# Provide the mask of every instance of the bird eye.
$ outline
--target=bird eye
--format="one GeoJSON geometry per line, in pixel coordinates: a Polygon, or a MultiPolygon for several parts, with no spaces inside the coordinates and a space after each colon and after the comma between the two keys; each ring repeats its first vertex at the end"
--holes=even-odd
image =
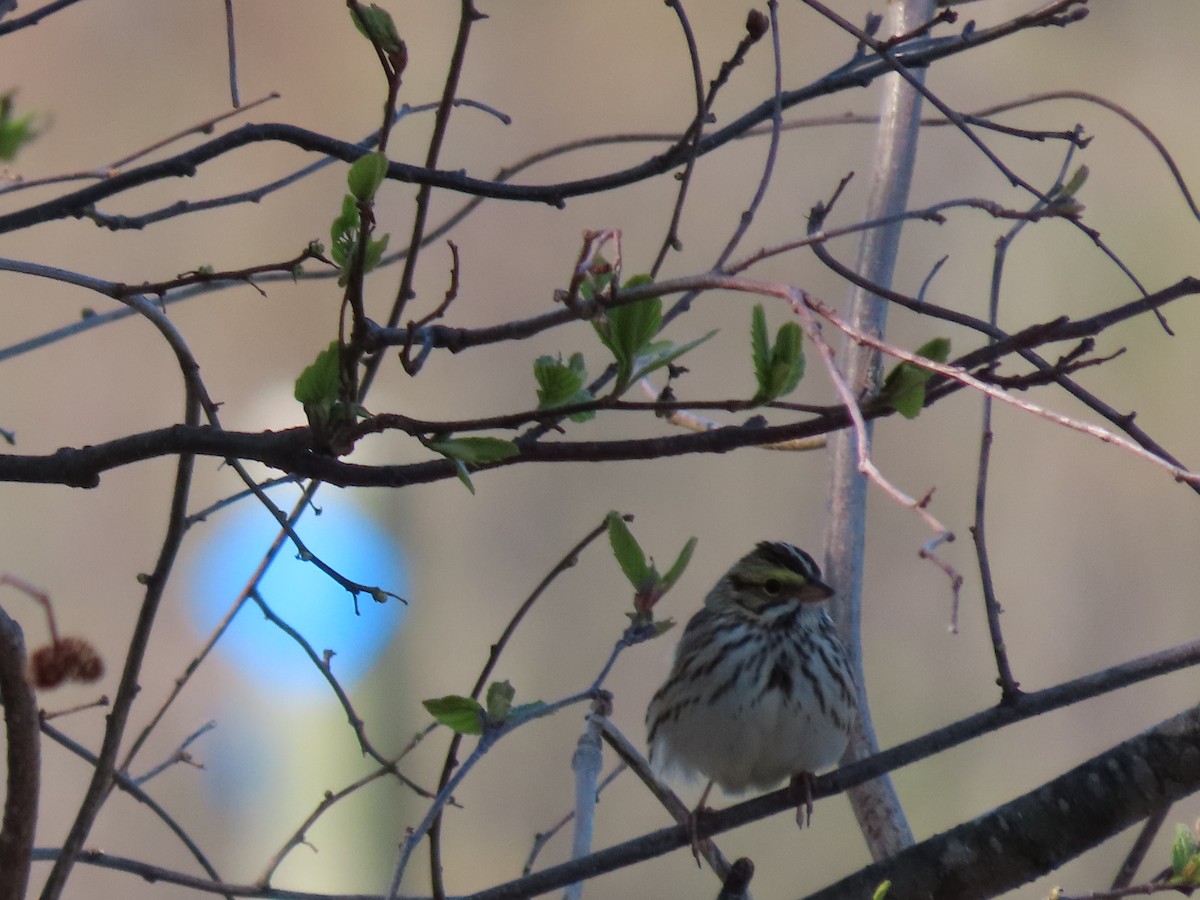
{"type": "Polygon", "coordinates": [[[773,597],[779,595],[782,589],[782,585],[780,581],[776,579],[768,579],[763,584],[763,589],[766,594],[773,597]]]}

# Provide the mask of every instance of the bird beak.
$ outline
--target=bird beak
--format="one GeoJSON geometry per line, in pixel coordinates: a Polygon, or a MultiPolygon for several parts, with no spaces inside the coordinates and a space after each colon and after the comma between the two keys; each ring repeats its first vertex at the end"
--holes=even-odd
{"type": "Polygon", "coordinates": [[[797,595],[797,599],[802,602],[811,603],[824,601],[833,595],[834,591],[830,586],[819,580],[813,579],[807,582],[797,595]]]}

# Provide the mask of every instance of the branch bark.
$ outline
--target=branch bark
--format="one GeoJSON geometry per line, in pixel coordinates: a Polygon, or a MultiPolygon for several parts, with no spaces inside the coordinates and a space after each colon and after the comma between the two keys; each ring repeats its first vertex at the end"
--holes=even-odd
{"type": "Polygon", "coordinates": [[[993,811],[911,847],[888,860],[874,864],[812,896],[810,900],[868,896],[885,879],[892,881],[887,900],[936,900],[966,897],[986,898],[1017,887],[1048,872],[1161,808],[1200,789],[1200,709],[1198,705],[1099,755],[1063,775],[993,811]]]}
{"type": "Polygon", "coordinates": [[[4,705],[7,746],[7,786],[0,839],[0,900],[20,900],[24,897],[29,875],[38,808],[40,774],[39,717],[34,691],[26,676],[26,654],[21,627],[0,608],[0,701],[4,705]]]}
{"type": "MultiPolygon", "coordinates": [[[[849,429],[830,435],[831,471],[829,494],[829,523],[825,551],[827,575],[839,591],[833,602],[833,615],[848,647],[856,675],[859,715],[844,761],[865,758],[878,750],[866,692],[861,650],[862,584],[866,521],[867,477],[859,468],[859,449],[854,431],[849,429]]],[[[898,215],[907,205],[920,125],[921,96],[896,73],[887,77],[866,219],[875,219],[898,215]]],[[[883,777],[849,791],[851,803],[873,857],[879,860],[913,843],[913,837],[890,778],[883,777]]],[[[856,269],[869,281],[890,287],[903,223],[897,219],[891,225],[864,233],[856,269]]],[[[848,342],[840,355],[841,370],[850,389],[859,397],[877,394],[881,381],[879,352],[848,342]]],[[[849,319],[857,330],[881,338],[886,328],[887,300],[856,287],[851,296],[849,319]]],[[[932,0],[906,0],[891,6],[890,34],[906,34],[932,17],[932,0]]]]}

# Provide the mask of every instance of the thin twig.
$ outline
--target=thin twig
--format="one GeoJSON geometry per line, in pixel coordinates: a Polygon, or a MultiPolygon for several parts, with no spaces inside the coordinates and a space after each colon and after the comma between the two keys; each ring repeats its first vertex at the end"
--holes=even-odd
{"type": "Polygon", "coordinates": [[[269,607],[256,586],[249,595],[264,616],[299,645],[325,679],[345,712],[363,751],[381,765],[407,787],[422,797],[433,798],[433,793],[422,787],[399,771],[393,760],[389,760],[376,750],[367,737],[363,719],[357,714],[347,693],[333,673],[330,661],[317,653],[310,643],[295,629],[280,617],[269,607]]]}
{"type": "MultiPolygon", "coordinates": [[[[655,776],[649,764],[636,747],[610,720],[606,719],[601,725],[601,735],[621,759],[623,764],[632,770],[679,826],[687,828],[692,827],[692,812],[673,790],[655,776]]],[[[725,879],[729,874],[732,865],[710,836],[698,841],[700,855],[719,879],[725,879]]]]}
{"type": "MultiPolygon", "coordinates": [[[[212,885],[219,885],[222,879],[219,873],[182,825],[123,771],[119,770],[113,774],[116,786],[149,810],[172,832],[207,875],[212,885]]],[[[95,754],[48,723],[44,715],[41,722],[41,731],[53,741],[93,766],[98,762],[95,754]]],[[[233,900],[232,895],[222,888],[216,888],[212,892],[226,895],[226,900],[233,900]]],[[[87,850],[80,857],[86,856],[87,850]]]]}
{"type": "MultiPolygon", "coordinates": [[[[242,609],[272,560],[287,541],[281,531],[276,536],[247,582],[200,650],[188,663],[178,677],[162,703],[132,743],[122,764],[121,769],[128,769],[136,755],[195,673],[211,652],[232,623],[234,618],[242,609]]],[[[296,505],[297,509],[308,504],[311,494],[306,490],[296,505]]]]}
{"type": "MultiPolygon", "coordinates": [[[[351,163],[365,152],[357,146],[295,126],[276,123],[244,126],[190,150],[35,206],[0,216],[0,233],[83,213],[100,200],[152,181],[194,174],[197,167],[236,148],[263,141],[279,141],[351,163]]],[[[569,198],[634,184],[670,171],[683,161],[680,152],[661,154],[627,169],[592,178],[548,185],[517,185],[479,180],[458,172],[437,170],[431,161],[425,167],[394,163],[389,166],[389,177],[422,185],[422,191],[437,187],[480,196],[562,206],[569,198]]],[[[1084,0],[1055,0],[1043,8],[988,28],[978,28],[949,39],[929,42],[918,50],[904,51],[903,66],[919,68],[1032,28],[1061,24],[1063,14],[1084,0]]],[[[871,58],[859,60],[805,87],[786,92],[781,99],[785,109],[836,92],[860,89],[893,69],[884,60],[871,58]]],[[[703,139],[698,152],[709,154],[755,125],[770,118],[775,101],[769,100],[703,139]]]]}
{"type": "Polygon", "coordinates": [[[682,246],[678,234],[679,225],[696,161],[698,148],[709,113],[709,107],[706,103],[703,88],[703,76],[694,34],[684,8],[680,0],[665,0],[665,5],[675,13],[682,31],[690,62],[695,105],[695,114],[692,122],[681,138],[679,147],[686,152],[671,217],[666,234],[650,269],[651,278],[657,277],[669,250],[681,250],[682,246]]]}
{"type": "MultiPolygon", "coordinates": [[[[806,4],[873,49],[884,62],[952,122],[1009,181],[1012,185],[1022,188],[1044,203],[1049,203],[1049,198],[1005,164],[983,141],[970,126],[962,114],[953,109],[925,85],[919,74],[914,72],[882,43],[855,26],[819,0],[801,0],[806,4]]],[[[1078,219],[1070,219],[1071,223],[1089,237],[1095,245],[1126,277],[1145,297],[1149,292],[1129,267],[1101,238],[1098,230],[1086,226],[1078,219]]],[[[1086,9],[1069,12],[1070,6],[1086,4],[1086,0],[1061,0],[1056,4],[1051,4],[1034,14],[1040,16],[1052,7],[1059,7],[1064,12],[1054,24],[1062,25],[1084,18],[1086,9]]],[[[1172,333],[1162,313],[1155,311],[1160,324],[1168,334],[1172,333]]]]}
{"type": "MultiPolygon", "coordinates": [[[[749,206],[740,216],[737,226],[711,268],[715,270],[723,270],[727,262],[739,245],[752,224],[758,210],[765,198],[775,169],[781,137],[783,122],[782,94],[783,84],[781,39],[779,29],[777,0],[768,0],[769,24],[772,41],[773,77],[773,102],[768,149],[756,190],[749,206]]],[[[752,9],[747,22],[747,30],[755,40],[756,29],[761,29],[761,13],[752,9]]]]}
{"type": "Polygon", "coordinates": [[[856,341],[875,348],[893,357],[928,370],[977,390],[987,395],[1052,422],[1093,437],[1104,443],[1115,445],[1140,458],[1165,470],[1177,481],[1200,485],[1200,475],[1143,448],[1131,440],[1097,425],[1080,421],[1012,395],[1002,389],[986,382],[957,367],[933,361],[877,340],[854,329],[830,308],[818,300],[808,297],[804,302],[856,341]]]}
{"type": "MultiPolygon", "coordinates": [[[[495,642],[491,645],[488,656],[469,694],[471,698],[478,699],[513,635],[535,604],[557,578],[577,564],[580,554],[598,538],[607,532],[607,520],[591,530],[556,563],[518,607],[495,642]]],[[[452,776],[457,763],[457,755],[463,736],[456,731],[451,738],[444,760],[438,784],[438,793],[444,791],[452,776]]],[[[430,824],[429,831],[431,862],[435,863],[440,860],[441,826],[442,821],[440,815],[435,817],[430,824]]],[[[632,516],[625,515],[624,519],[631,522],[632,516]]]]}
{"type": "MultiPolygon", "coordinates": [[[[133,779],[136,784],[143,785],[167,769],[179,762],[194,764],[191,756],[187,751],[187,747],[204,734],[216,727],[217,723],[211,719],[186,738],[164,761],[148,770],[145,774],[133,779]]],[[[201,764],[197,768],[204,768],[201,764]]]]}
{"type": "Polygon", "coordinates": [[[233,14],[233,0],[225,0],[225,9],[228,67],[231,104],[236,109],[240,107],[237,72],[237,60],[234,21],[233,14]]]}
{"type": "Polygon", "coordinates": [[[1130,886],[1168,815],[1171,808],[1171,804],[1166,804],[1147,818],[1139,832],[1137,837],[1115,875],[1109,890],[1117,891],[1130,886]]]}
{"type": "MultiPolygon", "coordinates": [[[[529,854],[522,869],[523,874],[529,874],[532,870],[538,856],[553,837],[574,819],[575,815],[574,810],[570,810],[561,819],[545,830],[536,834],[529,854]]],[[[617,764],[609,774],[602,779],[597,787],[597,795],[601,794],[623,772],[629,767],[622,761],[617,764]]]]}
{"type": "Polygon", "coordinates": [[[353,794],[362,788],[389,773],[389,767],[380,767],[336,792],[326,791],[320,802],[301,824],[288,838],[281,847],[268,861],[256,882],[264,890],[269,887],[271,878],[293,849],[307,843],[306,834],[319,818],[339,801],[353,794]]]}
{"type": "Polygon", "coordinates": [[[26,15],[0,24],[0,37],[21,29],[35,25],[47,17],[79,2],[79,0],[52,0],[43,6],[26,15]]]}
{"type": "Polygon", "coordinates": [[[24,179],[7,187],[0,188],[0,195],[40,186],[78,180],[92,180],[112,177],[129,164],[169,145],[191,135],[212,133],[216,125],[235,116],[243,114],[281,96],[273,92],[238,108],[209,117],[111,162],[90,170],[35,179],[24,179]]]}
{"type": "Polygon", "coordinates": [[[78,704],[61,710],[49,711],[42,710],[41,715],[41,721],[47,722],[57,718],[96,708],[105,708],[109,706],[111,702],[110,698],[106,695],[102,695],[94,701],[78,704]]]}
{"type": "MultiPolygon", "coordinates": [[[[1002,610],[996,594],[986,539],[986,505],[991,453],[994,437],[992,429],[992,398],[986,395],[983,399],[979,459],[977,472],[974,522],[970,530],[975,545],[985,606],[985,614],[998,674],[997,683],[1001,689],[1001,701],[1006,702],[1019,691],[1019,685],[1012,671],[1000,621],[1002,610]]],[[[1008,248],[1025,227],[1027,220],[1017,222],[1008,232],[996,241],[988,308],[988,325],[995,329],[998,323],[1001,281],[1008,248]]],[[[1066,153],[1055,184],[1063,184],[1075,151],[1073,143],[1066,153]]],[[[1036,210],[1046,206],[1038,200],[1031,209],[1036,210]]]]}
{"type": "Polygon", "coordinates": [[[533,721],[553,714],[566,707],[595,699],[597,693],[590,689],[544,706],[515,721],[487,728],[468,757],[461,763],[438,793],[420,823],[406,834],[386,897],[390,900],[396,900],[407,866],[418,843],[425,837],[433,823],[452,796],[455,789],[497,741],[521,726],[533,721]]]}
{"type": "MultiPolygon", "coordinates": [[[[939,558],[934,551],[938,544],[954,540],[954,534],[927,510],[932,491],[920,498],[915,498],[904,492],[883,475],[871,458],[870,435],[859,401],[839,369],[832,349],[824,339],[819,326],[808,312],[810,308],[829,319],[833,314],[829,308],[801,292],[801,303],[794,303],[793,308],[799,315],[808,337],[817,348],[837,392],[851,419],[856,439],[854,445],[857,471],[882,490],[898,504],[915,512],[934,534],[933,540],[922,548],[919,555],[934,562],[950,578],[953,594],[956,599],[963,579],[949,564],[939,558]]],[[[860,344],[880,349],[884,342],[870,339],[838,318],[833,323],[860,344]]]]}
{"type": "MultiPolygon", "coordinates": [[[[657,401],[643,406],[654,411],[659,416],[672,424],[693,432],[702,433],[723,426],[719,422],[695,414],[694,410],[700,408],[717,408],[733,411],[740,409],[755,409],[761,405],[745,401],[721,401],[714,405],[706,403],[667,402],[657,401]]],[[[824,436],[811,437],[760,445],[760,449],[795,452],[800,452],[823,448],[827,444],[824,436]]],[[[637,383],[645,394],[653,399],[661,396],[655,389],[649,377],[644,377],[637,383]]],[[[614,401],[602,404],[606,409],[617,410],[636,408],[640,405],[628,402],[614,401]]]]}
{"type": "MultiPolygon", "coordinates": [[[[467,44],[474,23],[486,17],[475,9],[474,0],[460,0],[459,26],[432,132],[426,152],[424,164],[426,170],[436,170],[443,145],[463,68],[467,44]]],[[[424,246],[424,234],[432,192],[432,184],[422,184],[418,191],[412,221],[412,229],[399,286],[386,324],[394,328],[401,320],[406,306],[412,297],[416,263],[420,249],[424,246]]],[[[373,381],[378,363],[369,365],[362,382],[364,393],[373,381]]],[[[435,887],[435,896],[440,895],[435,887]]]]}
{"type": "Polygon", "coordinates": [[[1169,171],[1194,218],[1200,221],[1200,211],[1181,171],[1164,143],[1143,121],[1126,108],[1110,99],[1090,92],[1077,90],[1056,90],[1037,94],[1018,100],[1005,102],[977,112],[975,116],[984,116],[1054,100],[1078,100],[1100,106],[1116,114],[1136,129],[1151,145],[1169,171]]]}
{"type": "MultiPolygon", "coordinates": [[[[54,862],[43,889],[42,900],[56,900],[61,896],[72,868],[113,785],[117,758],[134,700],[140,691],[139,677],[163,595],[186,531],[186,513],[196,454],[185,451],[179,455],[165,533],[153,572],[145,577],[146,588],[124,660],[124,666],[105,730],[95,770],[58,857],[54,862]]],[[[202,385],[194,361],[171,324],[152,304],[136,304],[137,298],[128,298],[157,328],[174,350],[183,375],[186,393],[183,422],[196,427],[200,422],[202,385]]]]}

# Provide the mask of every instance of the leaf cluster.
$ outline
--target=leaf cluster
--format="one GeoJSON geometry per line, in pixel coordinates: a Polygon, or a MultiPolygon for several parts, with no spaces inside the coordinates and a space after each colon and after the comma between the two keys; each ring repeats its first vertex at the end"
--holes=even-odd
{"type": "Polygon", "coordinates": [[[31,113],[18,117],[14,115],[14,95],[10,92],[0,96],[0,162],[12,162],[22,147],[39,136],[34,124],[37,114],[31,113]]]}
{"type": "Polygon", "coordinates": [[[634,589],[634,612],[629,614],[635,625],[653,624],[659,635],[673,626],[673,620],[654,621],[652,610],[657,603],[676,583],[689,563],[698,540],[695,536],[688,540],[665,575],[659,573],[652,559],[647,556],[619,513],[613,511],[608,514],[607,521],[608,535],[614,555],[623,572],[634,589]]]}
{"type": "Polygon", "coordinates": [[[1176,836],[1172,844],[1171,855],[1171,874],[1168,879],[1169,883],[1193,888],[1200,887],[1200,841],[1195,830],[1179,823],[1176,830],[1176,836]]]}
{"type": "Polygon", "coordinates": [[[366,415],[366,411],[358,404],[347,399],[347,392],[342,383],[342,346],[335,340],[319,353],[314,361],[304,369],[294,383],[294,398],[303,405],[308,422],[319,442],[323,442],[322,438],[356,422],[359,417],[366,415]]]}
{"type": "MultiPolygon", "coordinates": [[[[541,356],[534,361],[534,375],[538,385],[538,409],[551,409],[562,406],[591,402],[595,396],[586,388],[587,374],[583,354],[576,351],[565,364],[561,357],[541,356]]],[[[592,419],[596,413],[590,410],[573,413],[569,417],[572,421],[583,422],[592,419]]]]}
{"type": "MultiPolygon", "coordinates": [[[[926,386],[934,372],[913,363],[902,361],[885,378],[880,397],[905,418],[916,419],[925,404],[926,386]]],[[[943,364],[949,357],[951,345],[949,339],[939,337],[929,341],[916,350],[916,355],[943,364]]]]}
{"type": "Polygon", "coordinates": [[[751,333],[751,346],[757,389],[751,401],[760,404],[783,397],[795,389],[803,377],[805,369],[805,360],[802,343],[802,330],[796,322],[786,322],[778,330],[774,344],[769,341],[764,310],[762,304],[756,304],[752,312],[751,333]]]}
{"type": "MultiPolygon", "coordinates": [[[[598,338],[612,355],[616,364],[616,377],[612,396],[619,396],[632,384],[654,371],[664,367],[711,338],[716,332],[712,331],[699,338],[680,345],[667,340],[654,340],[662,326],[662,302],[660,297],[652,297],[641,301],[608,308],[603,316],[592,323],[598,338]]],[[[607,273],[585,280],[581,286],[581,295],[589,301],[598,295],[612,274],[607,273]]],[[[636,275],[625,284],[626,289],[654,283],[649,275],[636,275]]]]}
{"type": "Polygon", "coordinates": [[[514,706],[515,690],[507,680],[490,683],[486,695],[486,704],[481,704],[473,698],[459,695],[448,695],[443,697],[424,700],[423,705],[436,721],[463,735],[477,735],[509,725],[516,725],[540,712],[547,705],[541,700],[514,706]]]}
{"type": "MultiPolygon", "coordinates": [[[[356,262],[363,233],[363,210],[369,208],[379,187],[386,178],[389,162],[381,152],[366,153],[352,164],[346,176],[350,192],[344,196],[340,213],[332,222],[330,231],[332,260],[342,271],[338,284],[344,288],[348,282],[350,270],[356,262]]],[[[389,235],[376,238],[368,236],[362,266],[363,274],[370,272],[378,265],[387,249],[389,235]]]]}
{"type": "Polygon", "coordinates": [[[395,71],[403,70],[407,61],[407,48],[405,43],[400,37],[391,15],[375,3],[368,6],[356,5],[350,16],[357,30],[382,52],[387,57],[395,71]]]}

